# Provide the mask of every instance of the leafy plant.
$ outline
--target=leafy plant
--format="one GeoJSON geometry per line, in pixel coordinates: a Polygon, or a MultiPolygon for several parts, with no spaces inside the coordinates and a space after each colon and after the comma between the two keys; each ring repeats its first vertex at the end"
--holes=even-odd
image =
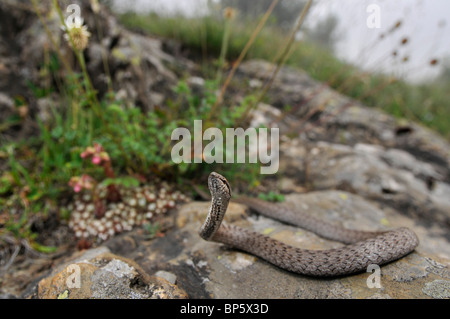
{"type": "Polygon", "coordinates": [[[157,222],[153,223],[146,223],[144,227],[147,233],[146,236],[147,239],[151,239],[156,237],[158,233],[159,229],[159,223],[157,222]]]}
{"type": "Polygon", "coordinates": [[[284,195],[277,193],[273,191],[271,191],[267,193],[262,193],[258,194],[258,197],[266,201],[277,202],[282,202],[285,200],[284,195]]]}

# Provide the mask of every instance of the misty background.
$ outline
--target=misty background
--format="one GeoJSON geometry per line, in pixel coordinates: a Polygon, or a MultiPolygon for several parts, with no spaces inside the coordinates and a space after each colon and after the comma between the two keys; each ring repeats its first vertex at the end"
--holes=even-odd
{"type": "MultiPolygon", "coordinates": [[[[334,52],[337,57],[364,70],[386,73],[416,83],[431,81],[443,77],[450,77],[450,29],[448,18],[450,11],[450,1],[441,0],[315,0],[298,38],[306,38],[334,52]],[[366,11],[370,4],[376,4],[380,9],[380,28],[369,28],[366,23],[371,13],[366,11]],[[433,60],[439,61],[435,66],[429,63],[433,60]]],[[[187,17],[200,17],[230,6],[238,9],[240,15],[250,19],[258,19],[265,11],[273,0],[242,1],[236,0],[108,0],[115,12],[123,12],[130,11],[145,14],[153,12],[161,16],[181,15],[187,17]]],[[[286,0],[279,2],[273,13],[271,21],[287,31],[294,25],[305,0],[286,0]]]]}

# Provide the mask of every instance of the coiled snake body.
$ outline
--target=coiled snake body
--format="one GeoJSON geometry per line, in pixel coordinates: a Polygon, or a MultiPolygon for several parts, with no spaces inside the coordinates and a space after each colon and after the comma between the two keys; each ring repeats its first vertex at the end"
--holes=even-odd
{"type": "Polygon", "coordinates": [[[208,179],[208,186],[212,196],[210,209],[206,219],[199,232],[200,236],[204,239],[225,244],[255,255],[283,269],[300,274],[314,276],[339,276],[364,271],[372,264],[381,265],[398,259],[413,251],[419,243],[416,233],[405,227],[383,232],[371,232],[351,230],[334,225],[318,219],[305,213],[253,198],[241,198],[237,201],[266,216],[313,231],[323,237],[349,244],[340,248],[325,250],[311,250],[296,248],[261,234],[237,226],[221,223],[231,198],[231,187],[225,178],[218,173],[212,172],[208,179]]]}

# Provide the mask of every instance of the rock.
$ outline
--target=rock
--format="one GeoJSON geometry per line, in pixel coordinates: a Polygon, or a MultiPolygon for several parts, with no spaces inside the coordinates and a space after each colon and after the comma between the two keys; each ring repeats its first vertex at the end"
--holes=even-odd
{"type": "MultiPolygon", "coordinates": [[[[198,236],[198,231],[206,215],[210,203],[202,202],[194,202],[184,205],[177,214],[176,221],[177,229],[168,233],[164,238],[158,238],[134,251],[129,251],[125,256],[138,261],[147,272],[153,272],[157,269],[164,269],[177,276],[177,285],[184,289],[190,298],[425,298],[434,297],[422,291],[429,283],[450,278],[450,247],[444,238],[433,238],[436,233],[391,209],[382,209],[358,195],[342,191],[325,190],[301,194],[286,195],[286,204],[308,210],[314,215],[349,228],[368,230],[388,229],[403,226],[413,229],[418,235],[421,242],[416,251],[401,259],[381,267],[381,288],[370,288],[367,283],[370,273],[361,273],[340,278],[320,279],[294,274],[278,268],[254,256],[217,243],[205,241],[198,236]]],[[[294,246],[309,249],[327,249],[339,247],[343,244],[323,239],[308,231],[284,224],[265,217],[247,213],[243,205],[231,203],[225,219],[229,222],[265,234],[294,246]]]]}
{"type": "Polygon", "coordinates": [[[14,106],[14,102],[9,96],[2,92],[0,92],[0,108],[1,108],[3,112],[8,111],[10,112],[13,111],[14,106]]]}
{"type": "Polygon", "coordinates": [[[42,299],[150,299],[185,298],[186,294],[176,286],[161,278],[150,276],[138,265],[134,261],[109,253],[107,248],[103,247],[84,252],[82,256],[78,257],[67,263],[63,270],[59,270],[47,277],[41,280],[38,285],[38,292],[36,297],[42,299]]]}
{"type": "Polygon", "coordinates": [[[282,112],[278,109],[270,105],[262,103],[258,103],[258,107],[251,111],[251,117],[252,119],[250,123],[250,127],[259,127],[262,125],[269,127],[276,125],[278,117],[282,116],[282,112]]]}
{"type": "MultiPolygon", "coordinates": [[[[385,146],[385,148],[403,150],[410,154],[420,161],[429,163],[438,171],[440,176],[444,176],[446,182],[450,183],[450,148],[447,141],[441,136],[418,124],[396,119],[379,109],[368,107],[348,97],[341,95],[324,84],[313,80],[304,72],[284,65],[280,70],[277,77],[266,95],[268,103],[282,110],[288,105],[292,107],[290,111],[285,111],[281,120],[277,123],[281,133],[299,137],[306,141],[326,141],[336,144],[354,145],[360,143],[385,146]]],[[[236,75],[238,78],[258,80],[265,82],[271,75],[271,70],[275,69],[274,65],[266,61],[260,60],[250,60],[241,64],[236,75]]]]}
{"type": "Polygon", "coordinates": [[[439,299],[450,298],[450,281],[446,280],[434,280],[433,282],[429,282],[425,284],[425,286],[422,290],[425,294],[431,297],[439,299]]]}
{"type": "Polygon", "coordinates": [[[158,277],[162,278],[166,280],[170,283],[172,284],[176,284],[176,275],[170,272],[165,271],[161,270],[159,271],[158,271],[154,274],[157,278],[158,277]]]}
{"type": "Polygon", "coordinates": [[[2,92],[0,92],[0,111],[1,109],[0,122],[3,130],[4,129],[5,130],[13,120],[18,118],[18,113],[14,106],[14,102],[11,97],[10,97],[6,94],[2,92]]]}
{"type": "Polygon", "coordinates": [[[44,123],[50,123],[53,117],[52,110],[57,102],[50,97],[42,97],[44,98],[37,99],[36,104],[38,108],[38,110],[37,119],[43,122],[44,123]]]}
{"type": "Polygon", "coordinates": [[[445,176],[434,166],[416,158],[402,150],[394,149],[387,149],[381,146],[375,146],[364,144],[357,144],[353,146],[324,142],[315,143],[308,152],[305,146],[298,146],[302,143],[294,139],[281,145],[282,154],[280,158],[282,170],[292,176],[296,176],[299,182],[307,183],[314,189],[325,189],[336,188],[350,191],[387,204],[409,215],[420,217],[429,221],[450,224],[450,188],[445,176]],[[302,157],[298,157],[298,148],[303,148],[302,157]],[[308,172],[303,174],[298,173],[302,171],[308,172]],[[430,180],[434,181],[430,187],[430,180]]]}

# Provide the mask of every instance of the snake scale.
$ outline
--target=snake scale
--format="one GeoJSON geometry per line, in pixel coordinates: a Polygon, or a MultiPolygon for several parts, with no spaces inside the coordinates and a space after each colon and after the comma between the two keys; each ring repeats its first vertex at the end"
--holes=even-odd
{"type": "Polygon", "coordinates": [[[208,177],[208,186],[212,196],[209,212],[198,234],[204,239],[222,243],[257,256],[283,269],[300,274],[312,276],[325,277],[340,276],[365,271],[370,264],[382,265],[398,259],[412,252],[419,243],[418,238],[414,232],[404,227],[389,231],[369,232],[346,229],[321,220],[306,213],[268,202],[253,198],[240,198],[236,201],[244,204],[263,215],[310,230],[325,238],[342,242],[348,245],[339,248],[324,250],[310,250],[293,247],[268,236],[233,225],[221,223],[231,198],[231,188],[227,180],[220,174],[213,172],[208,177]]]}

